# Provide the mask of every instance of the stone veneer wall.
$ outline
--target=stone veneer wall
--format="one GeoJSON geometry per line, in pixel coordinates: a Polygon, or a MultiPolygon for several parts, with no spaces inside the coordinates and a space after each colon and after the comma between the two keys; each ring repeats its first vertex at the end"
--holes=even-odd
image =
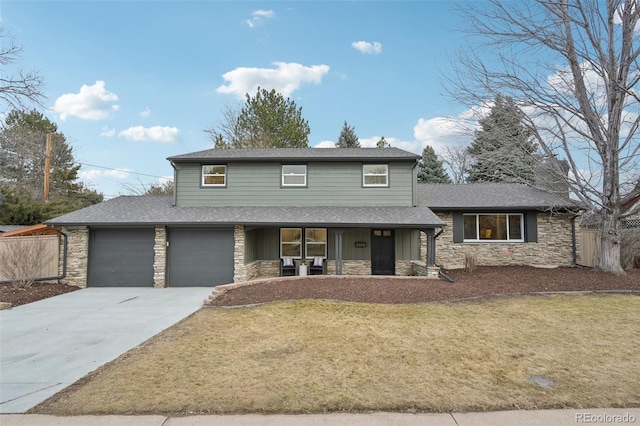
{"type": "Polygon", "coordinates": [[[66,276],[59,281],[64,284],[71,285],[83,288],[87,287],[88,257],[88,253],[89,231],[87,227],[81,226],[69,226],[63,228],[63,232],[67,235],[67,240],[68,244],[67,251],[67,265],[66,276]]]}
{"type": "MultiPolygon", "coordinates": [[[[572,249],[571,214],[552,214],[548,212],[537,212],[538,242],[532,243],[453,243],[453,218],[452,213],[437,213],[438,217],[446,224],[443,232],[436,240],[436,263],[447,269],[456,269],[463,268],[466,254],[475,255],[477,265],[554,265],[571,266],[573,260],[572,249]]],[[[426,237],[421,232],[421,260],[425,260],[426,252],[426,237]]]]}
{"type": "Polygon", "coordinates": [[[156,226],[155,229],[154,252],[154,262],[153,266],[154,272],[153,279],[155,288],[162,288],[166,287],[166,283],[167,239],[167,232],[165,226],[156,226]]]}
{"type": "Polygon", "coordinates": [[[245,262],[245,233],[243,225],[235,225],[234,228],[234,278],[233,276],[234,283],[248,281],[251,274],[245,262]]]}

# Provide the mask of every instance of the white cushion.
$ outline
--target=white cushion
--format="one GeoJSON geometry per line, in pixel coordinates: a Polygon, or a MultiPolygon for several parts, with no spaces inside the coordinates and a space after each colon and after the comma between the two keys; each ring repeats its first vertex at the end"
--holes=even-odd
{"type": "Polygon", "coordinates": [[[324,258],[322,257],[315,257],[314,260],[314,266],[323,266],[324,258]]]}
{"type": "Polygon", "coordinates": [[[283,257],[283,266],[294,266],[292,257],[283,257]]]}

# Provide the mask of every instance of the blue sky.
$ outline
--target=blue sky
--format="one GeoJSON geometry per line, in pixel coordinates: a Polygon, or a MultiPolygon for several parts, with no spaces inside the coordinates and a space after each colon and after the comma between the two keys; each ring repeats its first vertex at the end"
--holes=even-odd
{"type": "Polygon", "coordinates": [[[443,75],[450,71],[450,62],[464,37],[453,29],[460,26],[447,1],[300,1],[294,2],[196,1],[25,1],[1,0],[1,25],[24,49],[19,62],[22,68],[38,70],[44,79],[47,110],[40,111],[57,124],[75,150],[75,159],[82,164],[81,179],[109,198],[130,192],[128,188],[157,182],[159,177],[173,175],[166,157],[210,148],[211,142],[202,130],[222,120],[222,109],[242,103],[246,92],[254,93],[257,86],[277,90],[294,100],[311,127],[310,146],[328,147],[337,140],[345,120],[354,128],[363,146],[373,146],[382,136],[393,145],[419,154],[427,143],[438,150],[461,141],[445,117],[455,117],[465,112],[465,106],[451,104],[443,94],[443,75]]]}

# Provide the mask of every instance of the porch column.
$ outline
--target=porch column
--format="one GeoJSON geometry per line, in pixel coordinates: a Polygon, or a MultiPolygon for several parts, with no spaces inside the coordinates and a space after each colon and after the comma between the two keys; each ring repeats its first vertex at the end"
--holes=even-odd
{"type": "Polygon", "coordinates": [[[341,230],[334,231],[335,239],[335,258],[336,263],[335,272],[336,275],[342,275],[342,237],[343,231],[341,230]]]}

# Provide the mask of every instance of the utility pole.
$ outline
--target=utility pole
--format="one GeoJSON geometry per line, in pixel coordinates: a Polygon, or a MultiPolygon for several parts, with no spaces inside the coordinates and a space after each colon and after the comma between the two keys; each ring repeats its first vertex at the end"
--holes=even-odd
{"type": "Polygon", "coordinates": [[[48,201],[49,191],[50,171],[51,155],[52,134],[48,133],[46,136],[46,154],[45,159],[44,182],[44,201],[46,202],[48,201]]]}

